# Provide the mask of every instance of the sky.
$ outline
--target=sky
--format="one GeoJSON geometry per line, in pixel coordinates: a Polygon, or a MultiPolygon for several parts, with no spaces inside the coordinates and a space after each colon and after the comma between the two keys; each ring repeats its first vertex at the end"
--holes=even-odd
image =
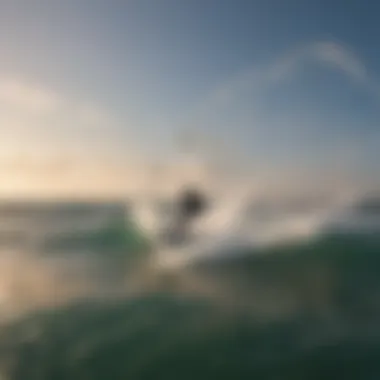
{"type": "Polygon", "coordinates": [[[96,194],[106,196],[141,190],[151,179],[150,168],[154,165],[164,165],[166,169],[157,174],[161,183],[180,183],[195,164],[179,165],[186,149],[200,150],[227,171],[228,163],[232,172],[257,186],[312,188],[353,186],[374,189],[380,186],[380,167],[377,163],[380,144],[380,48],[378,44],[380,3],[368,0],[112,0],[0,0],[0,168],[2,175],[0,195],[96,194]],[[188,148],[185,143],[196,138],[196,147],[188,148]]]}

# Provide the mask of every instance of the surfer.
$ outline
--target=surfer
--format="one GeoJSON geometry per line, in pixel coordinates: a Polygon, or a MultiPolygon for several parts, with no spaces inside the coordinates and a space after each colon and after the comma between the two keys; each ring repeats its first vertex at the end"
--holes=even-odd
{"type": "Polygon", "coordinates": [[[171,229],[170,240],[173,243],[181,243],[185,242],[189,235],[192,222],[204,212],[207,206],[207,202],[205,196],[201,192],[194,188],[188,187],[181,192],[174,205],[174,224],[171,229]]]}

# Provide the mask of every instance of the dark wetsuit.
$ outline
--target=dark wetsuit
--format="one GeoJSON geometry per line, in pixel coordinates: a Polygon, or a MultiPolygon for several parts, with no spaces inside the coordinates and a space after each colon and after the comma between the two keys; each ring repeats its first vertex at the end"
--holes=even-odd
{"type": "Polygon", "coordinates": [[[189,232],[190,224],[195,218],[201,215],[204,211],[206,207],[206,201],[201,193],[194,189],[185,189],[180,195],[175,206],[175,214],[176,214],[174,222],[170,236],[170,241],[177,243],[181,243],[185,241],[189,236],[189,232]]]}
{"type": "Polygon", "coordinates": [[[183,219],[188,220],[200,215],[204,210],[206,206],[206,202],[203,196],[197,191],[193,189],[186,189],[181,195],[179,199],[178,206],[178,211],[180,215],[183,219]]]}

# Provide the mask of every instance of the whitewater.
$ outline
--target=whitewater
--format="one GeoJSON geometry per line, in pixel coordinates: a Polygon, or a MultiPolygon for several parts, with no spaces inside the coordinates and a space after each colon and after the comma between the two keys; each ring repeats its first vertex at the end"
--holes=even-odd
{"type": "Polygon", "coordinates": [[[222,197],[213,200],[212,208],[196,221],[190,241],[181,246],[171,247],[160,242],[160,235],[163,223],[169,216],[160,214],[151,203],[141,204],[136,209],[136,221],[154,238],[157,248],[156,255],[158,265],[177,267],[189,265],[194,261],[205,259],[216,259],[231,255],[235,256],[250,249],[253,254],[256,248],[269,247],[281,244],[299,242],[316,239],[322,235],[337,232],[354,234],[380,232],[380,212],[375,209],[379,199],[350,193],[329,198],[316,198],[310,197],[283,199],[256,199],[245,193],[235,194],[231,198],[222,197]],[[373,209],[363,209],[362,205],[373,202],[373,209]]]}

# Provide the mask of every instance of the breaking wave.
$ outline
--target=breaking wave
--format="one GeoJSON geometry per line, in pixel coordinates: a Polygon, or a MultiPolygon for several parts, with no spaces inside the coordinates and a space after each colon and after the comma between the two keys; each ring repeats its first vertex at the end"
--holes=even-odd
{"type": "Polygon", "coordinates": [[[380,255],[379,198],[365,198],[270,201],[242,198],[238,200],[215,200],[213,211],[200,220],[191,243],[181,249],[156,248],[166,270],[152,271],[149,265],[155,233],[159,228],[154,210],[145,205],[145,216],[150,213],[152,224],[145,224],[141,213],[137,220],[124,219],[128,212],[124,204],[50,205],[6,207],[2,209],[0,269],[0,376],[8,380],[38,379],[180,379],[283,378],[370,379],[379,377],[378,352],[380,345],[379,307],[380,303],[380,255]],[[172,270],[170,259],[178,265],[172,270]]]}

